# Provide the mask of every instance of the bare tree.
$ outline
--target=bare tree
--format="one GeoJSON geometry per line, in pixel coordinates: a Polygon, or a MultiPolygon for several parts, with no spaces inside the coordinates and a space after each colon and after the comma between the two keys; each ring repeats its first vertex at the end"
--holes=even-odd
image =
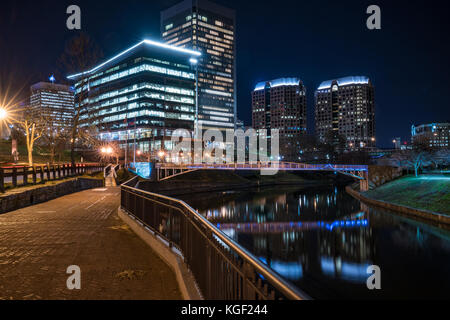
{"type": "MultiPolygon", "coordinates": [[[[77,79],[76,80],[80,87],[90,84],[88,76],[81,73],[89,70],[92,66],[96,64],[103,55],[101,50],[94,40],[84,33],[80,33],[80,34],[71,39],[66,43],[65,50],[61,57],[59,62],[63,70],[68,74],[82,74],[77,79]]],[[[74,114],[70,130],[70,140],[71,160],[73,167],[75,164],[75,150],[77,143],[83,142],[86,137],[86,132],[80,128],[81,120],[81,114],[85,112],[91,113],[88,102],[84,101],[88,99],[87,90],[81,90],[76,96],[75,101],[74,114]]],[[[86,122],[90,121],[86,118],[86,122]]]]}
{"type": "Polygon", "coordinates": [[[70,138],[70,131],[63,127],[58,125],[48,124],[46,128],[44,128],[41,141],[42,141],[42,145],[48,146],[50,154],[50,163],[54,163],[57,155],[59,154],[59,160],[61,160],[61,154],[64,150],[67,145],[70,138]]]}
{"type": "Polygon", "coordinates": [[[16,119],[15,122],[23,131],[25,136],[28,158],[29,166],[33,166],[33,152],[36,141],[42,137],[45,126],[45,119],[42,118],[33,114],[28,106],[24,111],[23,115],[22,115],[21,119],[16,119]]]}
{"type": "Polygon", "coordinates": [[[436,169],[439,169],[439,167],[445,167],[450,165],[450,150],[448,149],[444,149],[437,151],[431,155],[430,160],[435,166],[436,169]]]}
{"type": "Polygon", "coordinates": [[[413,166],[415,173],[416,178],[419,174],[419,170],[423,167],[429,165],[431,162],[432,154],[436,151],[434,147],[430,144],[430,138],[425,136],[423,137],[416,137],[413,144],[413,149],[410,153],[409,160],[410,164],[413,166]]]}

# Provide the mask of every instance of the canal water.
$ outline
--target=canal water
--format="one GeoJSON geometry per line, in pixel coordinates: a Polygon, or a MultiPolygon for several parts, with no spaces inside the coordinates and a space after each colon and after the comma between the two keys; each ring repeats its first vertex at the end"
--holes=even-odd
{"type": "Polygon", "coordinates": [[[228,235],[286,279],[314,298],[325,299],[369,299],[450,298],[450,231],[365,205],[348,195],[342,187],[301,188],[300,187],[273,187],[241,191],[215,192],[185,196],[184,200],[206,217],[228,235]],[[369,276],[367,268],[373,265],[379,266],[381,271],[381,290],[369,290],[366,283],[369,276]]]}

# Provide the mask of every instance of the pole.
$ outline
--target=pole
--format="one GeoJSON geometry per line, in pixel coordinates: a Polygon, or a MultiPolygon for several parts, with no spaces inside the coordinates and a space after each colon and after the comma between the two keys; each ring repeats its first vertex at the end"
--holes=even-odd
{"type": "Polygon", "coordinates": [[[136,123],[136,118],[135,116],[134,127],[134,148],[133,161],[135,167],[136,161],[136,126],[137,128],[136,123]]]}
{"type": "Polygon", "coordinates": [[[126,132],[127,134],[126,138],[126,142],[125,159],[125,168],[127,168],[128,156],[128,141],[129,137],[128,132],[128,123],[127,116],[124,121],[126,124],[127,122],[126,132]]]}
{"type": "Polygon", "coordinates": [[[196,65],[196,102],[195,119],[195,128],[194,128],[196,133],[195,133],[197,136],[198,124],[198,62],[196,65]]]}

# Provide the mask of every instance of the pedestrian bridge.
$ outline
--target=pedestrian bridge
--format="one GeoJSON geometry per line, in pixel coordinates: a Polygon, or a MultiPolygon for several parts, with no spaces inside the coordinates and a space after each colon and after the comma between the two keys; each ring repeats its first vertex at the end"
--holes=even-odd
{"type": "Polygon", "coordinates": [[[369,168],[365,165],[352,165],[330,164],[310,164],[287,162],[274,162],[272,163],[243,163],[221,164],[207,164],[203,163],[199,164],[192,164],[186,163],[182,164],[170,163],[159,163],[155,165],[157,180],[160,181],[168,180],[174,177],[198,170],[208,170],[251,171],[262,171],[266,170],[271,171],[325,171],[343,174],[351,177],[360,181],[361,191],[368,191],[369,187],[368,180],[368,174],[369,168]]]}

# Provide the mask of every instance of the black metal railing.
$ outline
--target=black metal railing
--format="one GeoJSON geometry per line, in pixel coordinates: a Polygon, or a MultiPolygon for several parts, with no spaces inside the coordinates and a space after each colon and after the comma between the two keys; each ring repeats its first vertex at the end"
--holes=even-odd
{"type": "Polygon", "coordinates": [[[77,164],[73,166],[70,164],[58,164],[56,165],[34,166],[18,166],[0,167],[0,192],[5,192],[6,188],[9,187],[15,188],[19,186],[24,186],[30,184],[37,185],[35,184],[45,183],[45,181],[52,181],[70,177],[73,177],[85,174],[91,174],[103,171],[104,166],[101,164],[77,164]]]}
{"type": "Polygon", "coordinates": [[[204,298],[208,300],[260,300],[291,299],[296,300],[309,299],[308,296],[291,285],[238,244],[228,237],[183,201],[134,188],[136,177],[121,186],[121,208],[151,230],[157,235],[168,242],[171,247],[175,247],[182,253],[185,262],[193,274],[204,298]]]}

